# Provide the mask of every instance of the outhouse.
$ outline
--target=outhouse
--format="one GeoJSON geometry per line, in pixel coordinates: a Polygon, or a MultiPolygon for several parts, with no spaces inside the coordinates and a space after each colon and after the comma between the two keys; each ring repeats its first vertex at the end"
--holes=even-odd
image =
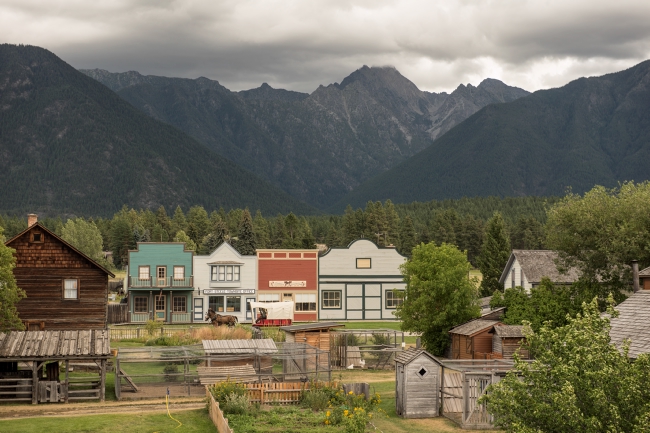
{"type": "Polygon", "coordinates": [[[396,405],[396,414],[404,418],[427,418],[439,416],[440,398],[440,364],[434,356],[422,349],[411,348],[395,356],[396,368],[396,393],[395,397],[396,405]]]}

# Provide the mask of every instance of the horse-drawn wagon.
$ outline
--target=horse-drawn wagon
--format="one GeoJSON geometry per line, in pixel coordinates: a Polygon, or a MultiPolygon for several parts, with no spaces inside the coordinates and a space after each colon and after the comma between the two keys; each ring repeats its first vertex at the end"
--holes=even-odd
{"type": "Polygon", "coordinates": [[[258,327],[268,327],[287,326],[292,324],[294,308],[294,302],[291,301],[287,302],[252,302],[250,303],[255,315],[257,318],[253,326],[258,327]]]}

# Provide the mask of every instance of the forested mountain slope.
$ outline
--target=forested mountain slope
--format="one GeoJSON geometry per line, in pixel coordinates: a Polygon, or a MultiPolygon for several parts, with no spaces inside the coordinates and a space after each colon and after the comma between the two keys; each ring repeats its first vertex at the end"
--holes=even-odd
{"type": "Polygon", "coordinates": [[[423,92],[393,68],[371,68],[364,66],[347,77],[342,82],[320,87],[310,94],[274,89],[264,83],[260,88],[233,93],[215,81],[201,78],[195,80],[141,75],[136,72],[112,73],[101,70],[81,70],[86,74],[103,83],[145,113],[179,128],[211,148],[274,183],[295,197],[322,208],[331,205],[364,181],[388,169],[429,146],[433,140],[487,104],[510,101],[526,95],[526,91],[508,86],[496,80],[486,80],[477,87],[460,85],[452,94],[423,92]]]}
{"type": "Polygon", "coordinates": [[[248,207],[273,212],[309,212],[314,210],[212,151],[177,129],[145,115],[104,86],[76,70],[47,50],[31,46],[0,45],[0,186],[0,212],[36,211],[43,213],[99,215],[110,215],[124,204],[135,207],[156,208],[161,205],[171,208],[201,204],[210,208],[248,207]]]}
{"type": "Polygon", "coordinates": [[[349,203],[357,207],[369,200],[391,200],[402,203],[469,196],[486,196],[563,195],[569,186],[576,192],[585,192],[597,184],[611,187],[624,180],[644,181],[650,177],[650,60],[624,71],[597,77],[578,79],[560,88],[538,91],[531,95],[506,104],[489,105],[456,126],[422,152],[362,185],[340,201],[336,209],[342,209],[349,203]]]}

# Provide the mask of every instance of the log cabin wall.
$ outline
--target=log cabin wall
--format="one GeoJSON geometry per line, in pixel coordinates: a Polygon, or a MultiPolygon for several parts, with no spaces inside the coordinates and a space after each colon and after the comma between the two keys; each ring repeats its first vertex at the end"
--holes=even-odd
{"type": "Polygon", "coordinates": [[[89,259],[72,248],[38,223],[8,242],[7,246],[15,249],[16,265],[13,272],[18,286],[25,291],[27,297],[18,302],[17,308],[20,319],[28,323],[28,327],[49,330],[65,329],[69,330],[92,329],[106,329],[107,317],[108,273],[89,259]],[[77,280],[77,299],[64,299],[64,283],[66,279],[77,280]]]}

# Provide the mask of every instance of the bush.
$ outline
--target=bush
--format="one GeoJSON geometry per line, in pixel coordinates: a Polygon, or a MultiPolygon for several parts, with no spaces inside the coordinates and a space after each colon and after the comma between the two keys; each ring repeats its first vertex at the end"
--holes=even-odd
{"type": "Polygon", "coordinates": [[[221,405],[225,404],[227,397],[233,394],[239,396],[243,396],[247,397],[247,391],[246,387],[242,383],[234,382],[229,379],[226,381],[220,382],[213,385],[209,387],[209,391],[216,401],[221,405]]]}
{"type": "Polygon", "coordinates": [[[168,382],[173,382],[177,380],[178,376],[174,375],[179,372],[178,366],[172,363],[169,363],[164,367],[163,372],[165,375],[165,381],[168,382]]]}
{"type": "Polygon", "coordinates": [[[324,390],[319,389],[304,391],[301,394],[301,406],[312,409],[314,411],[320,411],[325,409],[329,406],[330,402],[330,394],[324,390]]]}
{"type": "Polygon", "coordinates": [[[220,406],[224,414],[233,414],[240,415],[247,414],[252,408],[247,395],[242,395],[234,393],[231,393],[226,396],[223,404],[220,403],[220,406]]]}
{"type": "Polygon", "coordinates": [[[160,331],[163,327],[163,323],[159,321],[151,320],[147,320],[145,327],[145,329],[150,336],[153,336],[156,331],[160,331]]]}

